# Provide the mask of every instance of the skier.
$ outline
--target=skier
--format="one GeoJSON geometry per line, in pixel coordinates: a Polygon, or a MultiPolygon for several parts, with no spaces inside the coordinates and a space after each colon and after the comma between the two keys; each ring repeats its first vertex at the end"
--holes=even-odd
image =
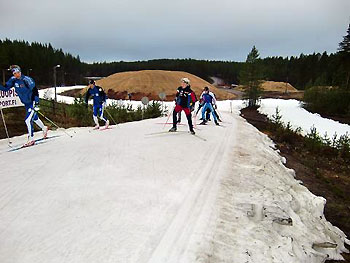
{"type": "Polygon", "coordinates": [[[47,138],[48,127],[44,125],[42,121],[39,118],[37,113],[40,109],[39,104],[39,95],[33,79],[27,76],[22,75],[20,67],[17,65],[11,65],[9,70],[12,72],[13,76],[6,82],[5,86],[0,85],[0,90],[5,91],[9,91],[13,86],[15,89],[15,91],[24,105],[26,112],[25,122],[27,127],[28,133],[28,141],[22,146],[25,147],[31,146],[35,144],[34,135],[34,130],[33,121],[40,127],[43,132],[43,138],[47,138]]]}
{"type": "MultiPolygon", "coordinates": [[[[203,90],[202,94],[201,94],[199,102],[199,106],[196,112],[196,116],[200,110],[204,105],[205,103],[203,99],[203,96],[205,89],[210,89],[207,87],[206,86],[203,90]]],[[[209,120],[210,122],[210,112],[211,112],[209,108],[207,108],[206,113],[206,120],[209,120]]],[[[214,113],[216,116],[219,122],[222,122],[217,112],[216,111],[215,107],[213,107],[214,111],[214,113]]],[[[216,97],[214,93],[210,91],[209,93],[215,100],[216,102],[216,97]]],[[[203,120],[202,116],[200,119],[201,120],[203,120]]]]}
{"type": "Polygon", "coordinates": [[[216,104],[216,100],[215,95],[211,92],[210,92],[208,87],[205,87],[203,92],[201,95],[201,99],[203,99],[204,103],[202,111],[202,119],[203,121],[199,124],[201,125],[205,125],[207,121],[205,114],[208,108],[210,110],[214,119],[214,121],[216,125],[220,125],[219,124],[217,120],[217,117],[215,113],[214,109],[215,108],[217,108],[216,104]],[[214,105],[214,108],[213,107],[214,105]]]}
{"type": "Polygon", "coordinates": [[[86,94],[85,101],[87,104],[90,97],[91,95],[93,98],[93,119],[95,123],[95,125],[94,129],[99,129],[100,125],[99,127],[98,116],[101,120],[105,121],[105,125],[104,129],[107,129],[109,125],[109,120],[103,115],[104,109],[106,102],[106,95],[102,88],[103,87],[97,86],[96,87],[95,82],[94,80],[90,80],[89,84],[89,88],[86,94]]]}
{"type": "Polygon", "coordinates": [[[193,127],[191,113],[192,109],[193,110],[196,99],[195,93],[191,90],[190,84],[190,80],[187,78],[182,78],[181,81],[181,85],[182,86],[178,87],[175,101],[176,105],[173,112],[173,127],[168,131],[171,132],[175,132],[177,129],[176,125],[177,123],[177,114],[183,110],[185,112],[188,122],[189,127],[191,134],[195,134],[193,127]]]}

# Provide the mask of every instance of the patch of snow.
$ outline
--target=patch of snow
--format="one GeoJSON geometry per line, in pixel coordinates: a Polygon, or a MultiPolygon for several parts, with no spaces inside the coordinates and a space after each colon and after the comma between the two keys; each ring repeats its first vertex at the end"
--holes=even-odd
{"type": "Polygon", "coordinates": [[[350,136],[350,126],[346,124],[343,124],[333,120],[322,117],[318,114],[311,113],[301,107],[300,102],[301,101],[295,100],[269,99],[263,99],[261,102],[261,106],[258,111],[265,114],[269,117],[276,114],[276,108],[280,109],[280,115],[282,116],[282,120],[286,125],[289,121],[292,126],[295,129],[299,127],[302,128],[302,133],[305,134],[314,126],[322,137],[327,134],[331,139],[335,132],[339,136],[348,133],[350,136]]]}

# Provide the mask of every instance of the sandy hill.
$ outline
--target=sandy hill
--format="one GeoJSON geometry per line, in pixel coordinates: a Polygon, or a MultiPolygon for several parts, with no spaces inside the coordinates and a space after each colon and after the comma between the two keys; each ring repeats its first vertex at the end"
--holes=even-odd
{"type": "Polygon", "coordinates": [[[285,92],[286,90],[289,92],[297,92],[299,91],[290,84],[285,82],[283,82],[267,81],[263,81],[261,88],[265,91],[270,91],[285,92]]]}
{"type": "MultiPolygon", "coordinates": [[[[290,84],[285,82],[266,81],[262,81],[261,86],[260,86],[264,91],[269,92],[279,92],[283,93],[287,90],[289,93],[300,92],[290,84]]],[[[239,86],[239,88],[237,89],[244,90],[244,86],[239,86]]]]}
{"type": "Polygon", "coordinates": [[[103,79],[96,81],[97,85],[102,86],[108,95],[109,98],[120,99],[128,99],[128,93],[132,94],[131,100],[139,100],[145,96],[149,97],[151,99],[155,99],[159,100],[159,92],[165,92],[167,96],[166,100],[173,100],[176,93],[176,89],[180,86],[180,82],[181,78],[186,77],[190,79],[192,88],[198,97],[199,97],[204,87],[207,86],[216,94],[217,98],[221,100],[226,99],[234,99],[236,96],[225,91],[220,90],[201,78],[186,72],[176,71],[152,70],[142,70],[144,71],[125,72],[113,74],[103,79]]]}

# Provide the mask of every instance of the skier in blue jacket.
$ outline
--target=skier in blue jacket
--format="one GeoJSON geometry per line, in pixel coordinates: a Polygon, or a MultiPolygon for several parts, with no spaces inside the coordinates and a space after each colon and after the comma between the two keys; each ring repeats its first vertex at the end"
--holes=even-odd
{"type": "Polygon", "coordinates": [[[109,124],[109,120],[103,115],[104,111],[104,108],[106,104],[106,95],[102,88],[103,87],[96,86],[94,80],[90,80],[89,84],[89,88],[86,94],[85,101],[87,104],[90,97],[91,95],[93,98],[93,119],[95,123],[95,125],[94,129],[99,129],[99,127],[98,116],[101,120],[105,121],[105,129],[108,128],[109,124]]]}
{"type": "Polygon", "coordinates": [[[22,75],[20,67],[17,65],[11,65],[10,69],[13,75],[6,83],[5,86],[0,85],[0,90],[5,91],[9,91],[13,86],[15,89],[15,91],[24,105],[26,112],[25,122],[28,130],[28,141],[23,146],[27,147],[35,144],[34,135],[34,130],[33,121],[42,129],[43,133],[43,137],[46,138],[48,129],[39,118],[37,112],[40,110],[39,105],[39,95],[33,79],[27,76],[22,75]]]}
{"type": "Polygon", "coordinates": [[[205,87],[203,92],[201,96],[201,100],[202,98],[204,103],[202,111],[202,117],[203,121],[199,124],[201,125],[205,125],[207,121],[205,114],[208,108],[212,114],[214,121],[216,125],[220,125],[219,124],[217,120],[217,117],[214,110],[213,106],[213,104],[216,109],[217,105],[216,107],[216,102],[215,95],[211,92],[210,92],[208,87],[205,87]]]}

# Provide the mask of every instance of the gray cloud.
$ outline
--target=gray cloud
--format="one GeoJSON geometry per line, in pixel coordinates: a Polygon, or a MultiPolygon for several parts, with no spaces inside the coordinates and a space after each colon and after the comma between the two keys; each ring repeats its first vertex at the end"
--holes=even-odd
{"type": "Polygon", "coordinates": [[[97,1],[87,0],[63,0],[59,1],[35,0],[31,1],[19,0],[16,3],[0,0],[0,6],[3,11],[0,20],[0,38],[21,39],[30,41],[49,42],[55,47],[79,56],[85,61],[139,60],[157,58],[182,58],[215,59],[243,61],[253,45],[257,46],[262,56],[287,56],[327,51],[334,52],[346,31],[349,21],[350,0],[293,0],[267,0],[263,1],[253,0],[240,1],[236,0],[180,0],[176,1],[162,0],[148,0],[144,1],[132,0],[101,0],[97,1]]]}

